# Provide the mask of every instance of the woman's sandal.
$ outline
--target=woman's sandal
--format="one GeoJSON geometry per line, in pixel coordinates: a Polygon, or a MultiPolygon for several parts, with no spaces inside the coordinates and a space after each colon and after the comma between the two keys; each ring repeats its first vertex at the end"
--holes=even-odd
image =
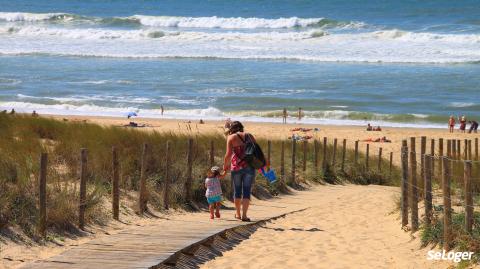
{"type": "Polygon", "coordinates": [[[244,222],[251,222],[251,219],[247,217],[245,218],[240,219],[244,222]]]}
{"type": "Polygon", "coordinates": [[[236,215],[235,213],[234,218],[240,220],[241,220],[241,217],[236,215]]]}

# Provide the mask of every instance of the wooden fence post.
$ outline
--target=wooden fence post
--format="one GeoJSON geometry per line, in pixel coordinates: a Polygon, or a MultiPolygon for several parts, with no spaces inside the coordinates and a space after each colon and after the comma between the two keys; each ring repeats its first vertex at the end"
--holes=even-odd
{"type": "Polygon", "coordinates": [[[443,247],[446,251],[450,251],[452,241],[451,232],[451,226],[452,218],[451,213],[450,186],[451,179],[449,163],[448,158],[443,157],[443,176],[442,180],[443,200],[444,209],[443,238],[443,243],[444,241],[443,247]]]}
{"type": "Polygon", "coordinates": [[[303,143],[303,158],[302,162],[303,160],[302,166],[303,164],[302,171],[304,172],[306,171],[307,163],[307,145],[308,145],[306,140],[304,140],[303,143]]]}
{"type": "Polygon", "coordinates": [[[337,138],[335,138],[334,141],[333,147],[332,162],[332,169],[334,169],[335,170],[337,150],[337,138]]]}
{"type": "Polygon", "coordinates": [[[381,172],[382,168],[381,170],[382,156],[382,147],[379,148],[378,157],[378,171],[381,172]]]}
{"type": "Polygon", "coordinates": [[[418,222],[418,192],[417,185],[418,187],[417,180],[417,168],[416,153],[412,151],[410,152],[411,180],[411,195],[410,199],[411,209],[411,221],[412,231],[414,232],[418,230],[419,223],[418,222]]]}
{"type": "MultiPolygon", "coordinates": [[[[447,157],[451,158],[452,156],[452,144],[450,139],[447,139],[447,157]]],[[[442,173],[443,175],[443,170],[441,171],[442,173]]],[[[443,163],[443,160],[440,161],[443,163]]]]}
{"type": "Polygon", "coordinates": [[[213,167],[215,162],[214,157],[215,159],[215,147],[213,139],[210,143],[210,158],[209,156],[210,163],[210,167],[213,167]]]}
{"type": "Polygon", "coordinates": [[[325,171],[327,164],[328,160],[327,162],[327,137],[324,137],[323,140],[323,158],[322,167],[324,171],[325,171]]]}
{"type": "Polygon", "coordinates": [[[478,138],[475,138],[475,160],[479,160],[479,147],[478,138]]]}
{"type": "Polygon", "coordinates": [[[314,162],[315,172],[318,172],[318,142],[315,138],[314,143],[314,162]]]}
{"type": "Polygon", "coordinates": [[[468,139],[464,139],[464,150],[463,154],[464,152],[463,156],[464,160],[468,160],[468,139]]]}
{"type": "Polygon", "coordinates": [[[292,148],[291,161],[291,176],[292,182],[296,182],[295,177],[296,179],[296,171],[295,173],[296,167],[296,140],[292,138],[292,145],[291,150],[292,148]]]}
{"type": "Polygon", "coordinates": [[[366,171],[370,170],[369,169],[369,148],[370,146],[367,142],[366,147],[366,158],[365,163],[366,171]]]}
{"type": "MultiPolygon", "coordinates": [[[[431,145],[430,152],[430,156],[435,156],[435,139],[431,139],[431,145]]],[[[435,173],[435,164],[433,161],[431,164],[431,175],[434,175],[435,173]]]]}
{"type": "Polygon", "coordinates": [[[456,147],[457,143],[456,143],[457,141],[455,140],[450,141],[452,142],[451,158],[453,159],[457,159],[457,152],[456,147]]]}
{"type": "Polygon", "coordinates": [[[472,140],[468,140],[468,160],[472,160],[472,140]]]}
{"type": "Polygon", "coordinates": [[[342,146],[342,159],[341,170],[344,171],[345,164],[346,154],[346,139],[343,139],[342,146]]]}
{"type": "Polygon", "coordinates": [[[141,214],[145,212],[147,208],[147,202],[148,202],[146,186],[146,173],[148,161],[147,162],[148,148],[148,144],[144,143],[143,145],[141,159],[140,183],[139,190],[139,213],[141,214]]]}
{"type": "Polygon", "coordinates": [[[355,145],[354,158],[354,164],[357,165],[358,163],[358,153],[359,141],[357,141],[359,140],[355,141],[355,145]]]}
{"type": "Polygon", "coordinates": [[[166,151],[165,155],[166,159],[165,169],[164,188],[163,199],[164,209],[168,210],[169,208],[169,199],[170,183],[171,179],[170,178],[170,141],[166,141],[166,151]]]}
{"type": "Polygon", "coordinates": [[[425,167],[424,186],[424,197],[425,206],[424,204],[425,212],[425,223],[428,225],[432,224],[431,223],[432,211],[433,206],[432,201],[432,180],[433,170],[432,172],[433,156],[431,155],[424,155],[425,160],[424,163],[425,167]]]}
{"type": "Polygon", "coordinates": [[[48,160],[47,153],[41,153],[40,160],[39,183],[39,210],[38,231],[39,235],[44,238],[46,237],[46,224],[47,220],[46,199],[46,191],[47,169],[47,164],[48,160]]]}
{"type": "Polygon", "coordinates": [[[427,154],[426,153],[426,145],[427,139],[426,141],[426,136],[422,136],[421,139],[420,163],[420,179],[423,180],[424,176],[424,159],[423,155],[427,154]]]}
{"type": "Polygon", "coordinates": [[[403,140],[403,145],[401,151],[402,173],[402,186],[401,184],[402,200],[401,206],[402,214],[402,228],[408,225],[408,195],[409,197],[408,190],[408,147],[406,146],[407,142],[406,140],[403,140]]]}
{"type": "Polygon", "coordinates": [[[271,142],[269,139],[267,142],[267,165],[270,166],[271,164],[271,142]]]}
{"type": "Polygon", "coordinates": [[[389,177],[391,178],[393,167],[393,152],[390,152],[389,161],[389,177]]]}
{"type": "Polygon", "coordinates": [[[189,138],[188,140],[187,151],[187,172],[185,184],[185,197],[186,203],[191,203],[192,199],[192,184],[193,178],[192,174],[193,158],[193,138],[189,138]]]}
{"type": "MultiPolygon", "coordinates": [[[[445,139],[441,138],[439,140],[439,148],[438,155],[439,157],[444,155],[444,140],[445,139]]],[[[437,174],[441,174],[443,170],[442,171],[443,167],[443,164],[441,160],[440,160],[438,164],[439,164],[439,168],[438,169],[439,173],[437,174]]]]}
{"type": "Polygon", "coordinates": [[[457,141],[457,159],[461,159],[461,141],[459,138],[457,141]]]}
{"type": "Polygon", "coordinates": [[[117,150],[115,146],[112,146],[112,167],[113,171],[112,184],[112,207],[113,217],[115,220],[119,220],[119,201],[120,197],[119,190],[119,166],[118,155],[117,150]]]}
{"type": "Polygon", "coordinates": [[[416,138],[414,137],[410,137],[410,151],[416,152],[416,138]]]}
{"type": "Polygon", "coordinates": [[[79,229],[84,230],[85,221],[86,199],[86,186],[87,174],[86,176],[87,170],[87,151],[85,148],[81,148],[81,156],[80,177],[80,189],[79,210],[79,229]]]}
{"type": "Polygon", "coordinates": [[[472,233],[473,219],[473,201],[471,184],[472,166],[472,162],[470,161],[464,161],[464,185],[465,191],[464,189],[465,195],[465,228],[468,233],[472,233]]]}
{"type": "Polygon", "coordinates": [[[280,170],[281,180],[285,183],[284,181],[285,177],[285,142],[283,139],[281,142],[281,148],[280,165],[280,170]]]}

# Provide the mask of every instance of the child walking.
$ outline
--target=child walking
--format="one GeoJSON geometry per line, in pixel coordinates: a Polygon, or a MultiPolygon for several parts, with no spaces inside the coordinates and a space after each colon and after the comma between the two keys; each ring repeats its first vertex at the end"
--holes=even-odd
{"type": "Polygon", "coordinates": [[[205,182],[206,192],[206,196],[209,206],[210,215],[210,219],[214,219],[214,216],[220,219],[220,203],[222,199],[222,191],[220,181],[220,179],[224,177],[225,173],[222,175],[218,166],[213,166],[208,173],[205,182]]]}

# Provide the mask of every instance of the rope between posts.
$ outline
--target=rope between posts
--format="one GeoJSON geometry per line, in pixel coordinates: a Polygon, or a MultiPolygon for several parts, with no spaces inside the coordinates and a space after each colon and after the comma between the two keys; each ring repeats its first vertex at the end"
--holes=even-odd
{"type": "MultiPolygon", "coordinates": [[[[416,189],[422,191],[423,194],[424,190],[410,183],[411,182],[406,182],[407,184],[416,189]]],[[[462,205],[462,207],[467,207],[475,209],[475,206],[466,205],[462,205]]],[[[451,198],[447,198],[448,201],[449,200],[452,202],[456,201],[453,199],[451,198]]],[[[439,197],[446,198],[442,195],[436,195],[437,199],[439,197]]],[[[432,194],[432,200],[435,194],[432,192],[427,192],[431,194],[432,194]]],[[[459,199],[455,199],[458,201],[459,201],[459,199]]]]}

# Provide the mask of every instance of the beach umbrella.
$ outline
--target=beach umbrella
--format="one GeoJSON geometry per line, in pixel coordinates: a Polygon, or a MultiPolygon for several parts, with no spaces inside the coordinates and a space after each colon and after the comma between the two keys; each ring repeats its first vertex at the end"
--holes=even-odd
{"type": "Polygon", "coordinates": [[[127,114],[127,118],[135,117],[138,116],[136,112],[130,112],[127,114]]]}

